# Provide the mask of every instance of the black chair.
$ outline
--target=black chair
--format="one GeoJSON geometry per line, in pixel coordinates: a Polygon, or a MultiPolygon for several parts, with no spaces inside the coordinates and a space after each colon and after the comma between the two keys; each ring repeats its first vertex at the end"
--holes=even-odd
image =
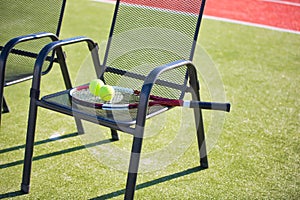
{"type": "MultiPolygon", "coordinates": [[[[63,16],[65,8],[66,0],[58,0],[48,1],[44,0],[26,1],[21,1],[1,0],[0,25],[0,53],[0,97],[1,99],[0,104],[2,111],[0,114],[0,124],[1,122],[1,114],[9,112],[8,106],[3,95],[4,87],[8,86],[28,80],[32,78],[34,63],[39,52],[47,43],[58,40],[63,16]]],[[[43,68],[43,74],[49,72],[52,66],[53,62],[57,62],[53,54],[48,56],[43,68]]]]}
{"type": "MultiPolygon", "coordinates": [[[[34,139],[38,106],[75,117],[78,132],[85,133],[80,120],[86,120],[110,128],[113,140],[118,140],[118,131],[126,132],[133,136],[132,150],[126,188],[125,199],[133,199],[135,190],[145,125],[147,119],[171,109],[171,106],[160,106],[148,107],[149,95],[151,94],[174,99],[183,99],[186,93],[191,93],[193,100],[200,101],[199,86],[196,69],[192,61],[205,3],[205,0],[168,1],[162,0],[154,0],[134,1],[137,3],[127,3],[133,1],[123,0],[117,0],[105,56],[102,65],[99,60],[97,44],[87,37],[77,37],[53,42],[44,47],[39,54],[35,66],[30,98],[30,106],[22,184],[21,188],[24,193],[29,192],[34,139]],[[91,52],[96,75],[107,84],[125,87],[129,85],[134,89],[141,91],[139,107],[134,109],[115,111],[97,109],[96,113],[92,111],[83,109],[73,101],[69,90],[63,90],[59,92],[40,97],[40,84],[43,64],[49,53],[55,50],[59,58],[63,58],[62,47],[66,45],[86,42],[91,52]]],[[[207,168],[208,164],[201,108],[193,108],[197,129],[197,134],[200,157],[200,164],[201,168],[207,168]]],[[[229,104],[221,104],[224,111],[229,111],[229,104]]],[[[67,66],[62,62],[63,68],[67,75],[67,66]]],[[[211,103],[209,108],[214,110],[214,105],[220,105],[211,103]]],[[[70,79],[67,84],[71,86],[70,79]]]]}

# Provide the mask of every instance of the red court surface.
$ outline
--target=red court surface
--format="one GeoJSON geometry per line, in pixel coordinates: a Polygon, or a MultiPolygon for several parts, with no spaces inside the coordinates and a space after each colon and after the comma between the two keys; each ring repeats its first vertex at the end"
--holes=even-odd
{"type": "MultiPolygon", "coordinates": [[[[206,5],[204,13],[205,16],[221,20],[230,21],[236,23],[246,24],[254,26],[258,26],[268,28],[300,34],[300,0],[206,0],[206,5]]],[[[183,8],[180,3],[186,0],[165,0],[161,1],[153,0],[125,0],[126,3],[133,4],[144,5],[164,9],[175,10],[182,9],[179,11],[188,12],[194,12],[191,8],[185,7],[183,8]],[[178,6],[169,7],[172,5],[168,2],[174,2],[174,1],[178,2],[178,6]]],[[[109,2],[114,3],[116,0],[99,0],[97,1],[109,2]]]]}
{"type": "Polygon", "coordinates": [[[230,0],[232,1],[224,0],[207,0],[205,11],[205,15],[223,18],[252,23],[264,25],[279,28],[295,31],[300,31],[300,0],[230,0]]]}

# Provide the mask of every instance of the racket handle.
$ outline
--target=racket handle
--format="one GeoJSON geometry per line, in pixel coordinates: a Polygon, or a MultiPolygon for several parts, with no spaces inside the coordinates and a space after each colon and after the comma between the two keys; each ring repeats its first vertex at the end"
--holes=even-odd
{"type": "Polygon", "coordinates": [[[200,107],[201,109],[205,109],[218,110],[223,111],[230,112],[230,107],[231,107],[230,103],[222,103],[210,102],[188,101],[183,101],[183,107],[196,108],[200,107]]]}

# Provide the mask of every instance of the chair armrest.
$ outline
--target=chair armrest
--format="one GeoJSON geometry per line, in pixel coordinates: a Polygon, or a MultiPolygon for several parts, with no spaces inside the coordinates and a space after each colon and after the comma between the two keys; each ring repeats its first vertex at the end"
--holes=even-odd
{"type": "MultiPolygon", "coordinates": [[[[41,33],[37,33],[25,35],[13,38],[6,43],[1,52],[0,61],[0,62],[4,62],[13,48],[13,47],[19,43],[25,42],[27,41],[39,39],[43,38],[48,37],[53,41],[57,41],[58,39],[58,38],[55,34],[46,32],[39,32],[41,33]]],[[[1,64],[2,66],[2,63],[1,64]]]]}
{"type": "Polygon", "coordinates": [[[190,78],[195,78],[193,79],[197,80],[196,69],[192,62],[188,60],[179,60],[172,62],[155,68],[150,72],[144,81],[142,89],[141,88],[141,93],[147,98],[150,96],[151,90],[153,86],[157,80],[160,75],[165,72],[179,67],[186,66],[188,67],[189,75],[189,76],[193,75],[194,76],[190,78]]]}
{"type": "Polygon", "coordinates": [[[15,45],[16,45],[19,43],[25,42],[27,41],[39,39],[47,37],[49,37],[54,41],[58,40],[58,38],[55,34],[46,32],[39,32],[41,33],[30,34],[17,37],[12,39],[6,43],[1,52],[0,57],[0,88],[4,87],[5,71],[6,64],[7,58],[10,52],[11,52],[15,45]]]}
{"type": "Polygon", "coordinates": [[[189,74],[193,76],[192,79],[197,80],[196,69],[190,60],[178,60],[155,68],[151,71],[144,81],[141,91],[140,96],[136,123],[137,127],[144,127],[145,119],[147,111],[147,107],[148,103],[152,88],[159,76],[161,74],[166,71],[168,71],[179,67],[186,66],[187,66],[190,72],[189,74]]]}
{"type": "MultiPolygon", "coordinates": [[[[0,106],[2,109],[3,97],[3,92],[5,84],[5,73],[6,63],[8,56],[14,47],[16,45],[19,43],[25,42],[27,41],[39,39],[47,37],[49,37],[53,40],[52,41],[58,40],[58,38],[55,34],[46,32],[39,32],[41,33],[30,34],[21,36],[14,38],[13,38],[7,42],[1,50],[0,59],[0,106]]],[[[1,121],[1,113],[0,115],[0,123],[1,121]]]]}
{"type": "Polygon", "coordinates": [[[38,99],[39,97],[40,83],[42,74],[42,70],[43,64],[47,57],[47,56],[51,51],[56,50],[57,56],[58,54],[58,59],[60,60],[64,59],[63,54],[62,48],[60,47],[68,45],[82,42],[86,42],[90,51],[91,51],[92,56],[95,67],[100,67],[100,61],[98,53],[98,48],[97,43],[96,43],[91,39],[87,37],[81,36],[77,36],[79,37],[75,37],[56,41],[50,43],[45,46],[44,47],[39,53],[34,66],[34,70],[33,77],[32,86],[31,90],[36,92],[34,93],[37,93],[33,95],[33,97],[31,93],[31,97],[38,99]]]}
{"type": "MultiPolygon", "coordinates": [[[[191,86],[192,90],[196,91],[193,93],[194,97],[192,97],[198,101],[200,101],[200,97],[198,92],[199,90],[199,82],[197,76],[197,72],[195,67],[191,61],[187,60],[178,60],[173,62],[172,62],[165,65],[154,68],[149,74],[146,78],[143,84],[140,95],[140,99],[137,116],[137,120],[136,123],[137,127],[144,127],[145,119],[147,111],[147,107],[152,88],[155,83],[158,79],[159,75],[165,72],[179,67],[186,66],[187,66],[188,70],[188,75],[190,79],[189,82],[191,86]]],[[[213,103],[215,102],[209,103],[207,101],[208,105],[206,109],[220,110],[229,112],[230,110],[230,104],[228,103],[213,103]]],[[[141,137],[143,136],[139,136],[137,137],[141,137]]],[[[138,130],[137,133],[139,132],[138,130]]]]}

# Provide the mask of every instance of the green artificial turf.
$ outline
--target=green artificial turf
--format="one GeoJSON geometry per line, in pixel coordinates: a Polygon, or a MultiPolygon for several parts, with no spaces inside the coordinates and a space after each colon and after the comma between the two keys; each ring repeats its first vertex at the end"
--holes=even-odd
{"type": "MultiPolygon", "coordinates": [[[[169,150],[181,148],[181,142],[185,145],[182,151],[175,151],[180,155],[172,162],[156,170],[139,174],[135,199],[296,199],[300,197],[299,186],[300,182],[299,159],[299,109],[300,35],[204,19],[199,38],[199,44],[211,58],[222,79],[226,94],[226,100],[232,103],[232,111],[226,114],[221,134],[214,139],[215,143],[209,150],[209,169],[199,171],[199,158],[195,136],[187,134],[188,142],[183,136],[180,141],[175,140],[181,129],[177,123],[176,117],[181,118],[181,122],[189,122],[191,118],[180,109],[175,109],[157,119],[150,120],[148,124],[154,127],[147,129],[148,134],[143,147],[145,153],[162,150],[168,145],[169,150]],[[171,141],[177,141],[174,146],[170,146],[171,141]],[[164,126],[157,126],[163,122],[164,126]]],[[[20,195],[20,190],[29,98],[30,81],[5,88],[5,95],[11,109],[10,113],[4,114],[0,131],[0,198],[23,199],[123,199],[127,173],[122,165],[131,146],[131,136],[120,133],[120,141],[110,142],[109,130],[104,128],[99,129],[99,136],[88,137],[77,136],[75,124],[72,118],[43,109],[39,109],[30,194],[20,195]],[[101,153],[109,151],[111,147],[125,154],[100,157],[101,153]]],[[[94,39],[100,43],[107,38],[113,9],[113,5],[84,0],[68,1],[61,35],[62,39],[79,35],[85,35],[94,39]]],[[[75,79],[88,54],[84,45],[73,45],[65,48],[71,75],[75,79]]],[[[61,89],[63,82],[57,65],[42,81],[42,95],[61,89]]],[[[209,126],[212,111],[204,111],[205,124],[209,126]]],[[[203,101],[210,98],[203,79],[203,101]]],[[[206,127],[208,141],[213,137],[214,126],[211,131],[206,127]]],[[[93,131],[98,128],[88,123],[84,125],[93,131]]],[[[185,130],[193,129],[190,125],[185,130]]]]}

